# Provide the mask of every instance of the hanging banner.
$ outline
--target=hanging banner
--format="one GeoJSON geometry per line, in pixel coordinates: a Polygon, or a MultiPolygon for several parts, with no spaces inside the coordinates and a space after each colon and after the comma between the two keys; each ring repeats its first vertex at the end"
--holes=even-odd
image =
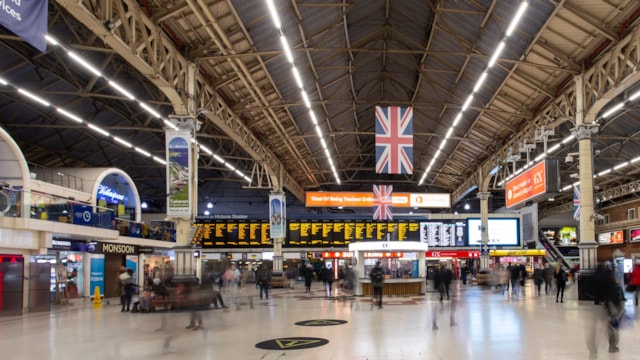
{"type": "Polygon", "coordinates": [[[166,130],[167,178],[167,216],[172,217],[191,217],[191,187],[192,171],[191,167],[190,134],[190,130],[178,130],[180,131],[166,130]]]}
{"type": "Polygon", "coordinates": [[[270,235],[271,238],[286,238],[286,203],[284,194],[271,194],[269,197],[269,207],[270,235]]]}
{"type": "Polygon", "coordinates": [[[45,35],[47,34],[48,14],[48,1],[41,1],[27,0],[23,1],[17,0],[0,0],[0,24],[22,38],[28,43],[37,49],[42,52],[46,52],[46,42],[45,35]]]}

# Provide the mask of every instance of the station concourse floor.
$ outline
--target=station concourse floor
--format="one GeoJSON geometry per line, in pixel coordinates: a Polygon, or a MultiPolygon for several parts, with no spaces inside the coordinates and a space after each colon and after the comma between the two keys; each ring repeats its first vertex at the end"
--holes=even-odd
{"type": "Polygon", "coordinates": [[[633,305],[632,294],[627,293],[626,314],[620,329],[619,353],[609,353],[605,323],[604,310],[590,301],[577,301],[577,285],[567,286],[564,303],[555,303],[555,294],[535,296],[529,280],[524,295],[513,296],[474,285],[463,285],[459,282],[452,285],[451,300],[439,301],[439,296],[431,290],[424,296],[400,297],[384,297],[382,309],[372,306],[371,298],[344,296],[339,289],[334,299],[326,299],[321,282],[314,282],[311,294],[305,294],[303,283],[297,282],[294,289],[271,289],[269,299],[259,300],[253,284],[245,285],[235,299],[230,291],[222,293],[228,309],[199,311],[203,318],[203,328],[199,330],[184,329],[189,323],[190,312],[162,311],[151,313],[123,313],[114,299],[96,310],[90,300],[78,300],[73,305],[55,306],[48,313],[27,313],[17,317],[0,317],[0,347],[4,359],[182,359],[254,359],[323,360],[354,359],[360,360],[451,359],[531,360],[536,359],[640,359],[640,329],[635,327],[638,308],[633,305]],[[595,333],[597,353],[589,353],[586,340],[595,333]],[[263,349],[256,346],[264,342],[270,349],[263,349]]]}

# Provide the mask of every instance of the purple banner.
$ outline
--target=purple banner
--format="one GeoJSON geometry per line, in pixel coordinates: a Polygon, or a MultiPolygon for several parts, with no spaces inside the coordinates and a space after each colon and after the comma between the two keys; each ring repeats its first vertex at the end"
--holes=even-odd
{"type": "Polygon", "coordinates": [[[46,52],[46,47],[47,21],[48,1],[34,0],[0,0],[0,24],[22,38],[41,52],[46,52]]]}

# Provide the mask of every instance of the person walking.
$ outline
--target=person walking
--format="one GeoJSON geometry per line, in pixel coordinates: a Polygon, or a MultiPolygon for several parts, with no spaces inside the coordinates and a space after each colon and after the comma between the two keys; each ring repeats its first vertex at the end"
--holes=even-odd
{"type": "Polygon", "coordinates": [[[451,283],[453,280],[453,271],[445,266],[443,266],[441,272],[442,276],[443,292],[446,296],[447,300],[451,299],[450,298],[449,292],[451,283]]]}
{"type": "Polygon", "coordinates": [[[609,352],[614,353],[619,352],[619,328],[620,322],[624,314],[624,307],[618,289],[618,285],[615,279],[612,271],[602,264],[598,264],[594,275],[592,292],[595,298],[595,305],[601,305],[600,313],[595,315],[594,322],[591,327],[587,327],[587,346],[593,359],[597,353],[598,330],[599,324],[606,323],[608,336],[609,352]]]}
{"type": "Polygon", "coordinates": [[[510,277],[511,289],[512,295],[518,295],[518,291],[520,279],[520,269],[518,265],[516,264],[512,265],[510,262],[508,268],[510,273],[510,277]]]}
{"type": "Polygon", "coordinates": [[[432,277],[434,285],[434,289],[438,291],[440,296],[440,301],[442,301],[445,294],[445,288],[443,276],[443,270],[438,267],[433,269],[432,277]]]}
{"type": "Polygon", "coordinates": [[[467,284],[467,279],[469,272],[469,268],[467,264],[465,263],[461,270],[461,278],[464,286],[465,285],[467,284]]]}
{"type": "Polygon", "coordinates": [[[555,276],[557,289],[556,296],[556,303],[558,302],[558,298],[562,304],[563,300],[564,292],[567,280],[567,274],[560,264],[559,263],[556,267],[555,276]]]}
{"type": "Polygon", "coordinates": [[[332,295],[332,287],[335,280],[335,275],[332,267],[326,267],[324,273],[324,277],[323,281],[325,282],[326,291],[326,295],[329,299],[332,295]]]}
{"type": "Polygon", "coordinates": [[[544,281],[544,271],[540,266],[539,264],[536,264],[533,275],[534,283],[536,291],[536,295],[539,296],[541,295],[541,286],[544,281]]]}
{"type": "Polygon", "coordinates": [[[132,276],[133,270],[128,268],[128,270],[122,266],[120,270],[119,281],[121,289],[121,312],[130,311],[130,308],[132,296],[132,288],[133,280],[132,276]]]}
{"type": "Polygon", "coordinates": [[[634,266],[633,267],[632,272],[630,278],[629,285],[633,287],[634,297],[634,306],[638,306],[639,299],[640,285],[640,262],[636,262],[634,266]]]}
{"type": "Polygon", "coordinates": [[[310,294],[311,290],[312,280],[314,275],[313,270],[311,264],[307,265],[303,272],[303,276],[305,281],[305,292],[310,294]]]}
{"type": "Polygon", "coordinates": [[[265,264],[262,264],[256,275],[256,279],[260,288],[260,299],[263,299],[263,294],[266,299],[270,298],[269,297],[268,292],[270,284],[271,278],[271,274],[267,268],[265,264]]]}
{"type": "Polygon", "coordinates": [[[549,263],[545,264],[544,274],[545,290],[545,294],[547,295],[549,294],[549,290],[552,290],[552,282],[554,274],[554,271],[552,267],[551,267],[549,263]]]}
{"type": "Polygon", "coordinates": [[[381,266],[381,262],[378,261],[375,266],[371,271],[369,275],[373,289],[374,297],[374,301],[372,302],[372,306],[377,301],[378,308],[382,309],[383,283],[384,285],[384,274],[381,266]]]}

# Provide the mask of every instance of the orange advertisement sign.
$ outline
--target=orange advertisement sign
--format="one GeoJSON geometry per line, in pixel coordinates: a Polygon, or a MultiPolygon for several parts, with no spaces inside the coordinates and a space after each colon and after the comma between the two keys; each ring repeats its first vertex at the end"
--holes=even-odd
{"type": "MultiPolygon", "coordinates": [[[[306,192],[305,197],[305,207],[373,207],[373,192],[306,192]]],[[[410,207],[429,208],[446,208],[450,207],[450,194],[444,193],[392,193],[392,206],[402,208],[410,207]]]]}
{"type": "Polygon", "coordinates": [[[531,199],[539,195],[546,193],[546,182],[545,161],[542,161],[506,183],[506,208],[510,208],[516,205],[531,199]]]}

